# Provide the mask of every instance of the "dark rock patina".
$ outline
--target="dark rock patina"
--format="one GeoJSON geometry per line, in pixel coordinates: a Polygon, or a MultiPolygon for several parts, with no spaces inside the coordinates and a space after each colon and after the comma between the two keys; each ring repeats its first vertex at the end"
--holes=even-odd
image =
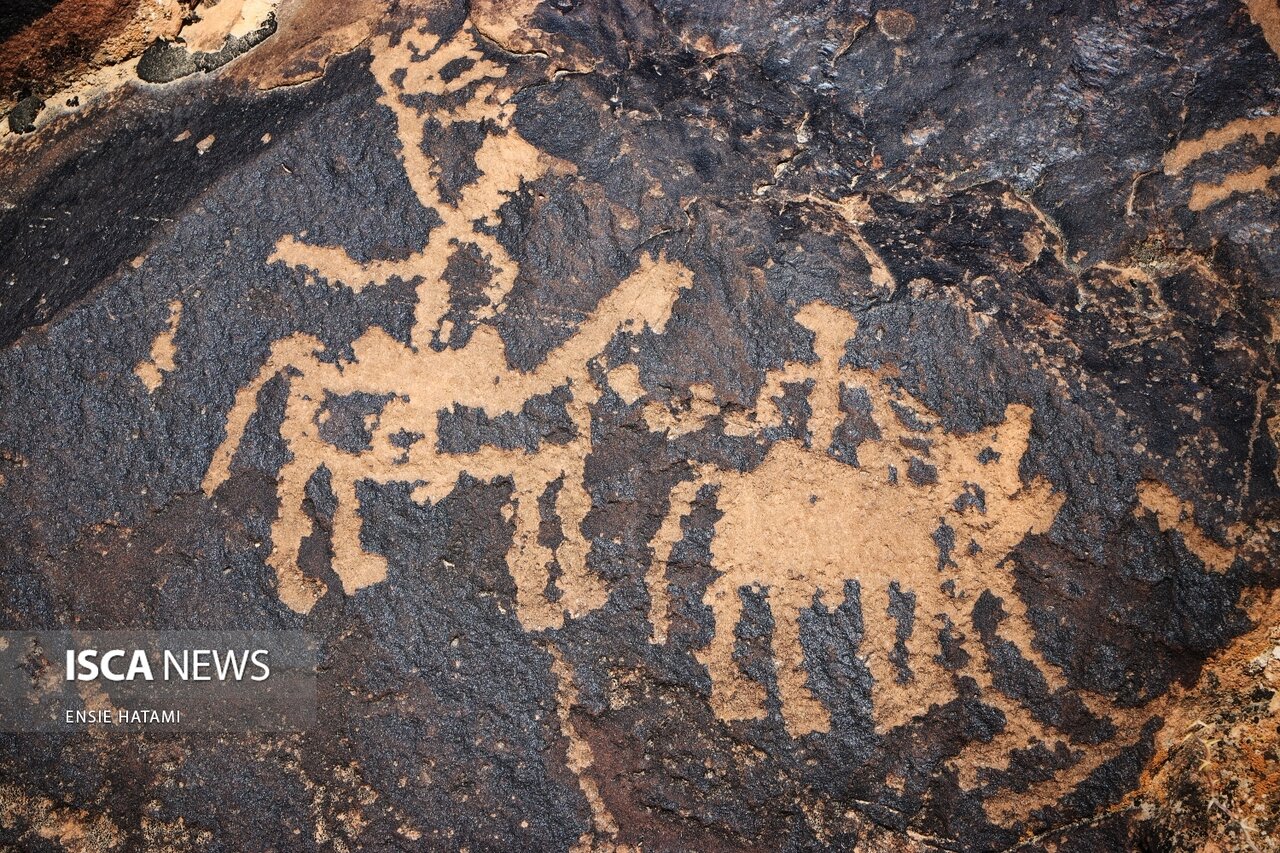
{"type": "MultiPolygon", "coordinates": [[[[0,627],[304,628],[322,639],[321,726],[304,734],[236,737],[0,735],[0,847],[28,850],[467,849],[846,850],[1159,849],[1165,811],[1139,808],[1166,753],[1214,658],[1268,617],[1257,606],[1278,583],[1280,396],[1275,380],[1280,309],[1280,59],[1280,13],[1232,0],[971,2],[556,3],[547,1],[384,9],[369,38],[303,85],[256,90],[256,54],[319,10],[305,2],[212,60],[163,43],[142,56],[138,75],[84,108],[0,141],[0,627]],[[887,535],[927,550],[924,567],[867,564],[885,533],[850,532],[844,578],[793,565],[736,567],[734,504],[788,447],[843,465],[794,510],[808,518],[909,519],[887,535]],[[403,411],[430,388],[539,376],[599,321],[617,326],[560,380],[508,406],[478,383],[413,421],[403,411]],[[671,289],[665,317],[607,300],[655,269],[671,289]],[[724,665],[763,699],[746,710],[723,697],[724,665]],[[751,569],[730,618],[713,592],[722,577],[751,569]],[[815,306],[848,324],[827,356],[815,306]],[[445,486],[395,465],[452,464],[445,486]],[[284,521],[304,526],[293,556],[281,557],[284,521]],[[300,420],[290,403],[313,381],[315,410],[300,420]],[[786,657],[788,619],[804,660],[786,657]]],[[[1181,811],[1177,843],[1193,846],[1213,831],[1181,811]]]]}

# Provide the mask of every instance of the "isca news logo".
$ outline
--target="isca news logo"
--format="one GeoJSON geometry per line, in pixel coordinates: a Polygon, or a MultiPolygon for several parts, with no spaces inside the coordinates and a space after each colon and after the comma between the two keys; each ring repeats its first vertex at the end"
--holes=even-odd
{"type": "Polygon", "coordinates": [[[198,682],[265,681],[271,676],[268,648],[225,650],[206,648],[150,651],[145,649],[130,649],[116,648],[105,650],[87,648],[79,650],[67,648],[65,659],[65,681],[95,681],[101,679],[115,682],[130,681],[198,682]]]}

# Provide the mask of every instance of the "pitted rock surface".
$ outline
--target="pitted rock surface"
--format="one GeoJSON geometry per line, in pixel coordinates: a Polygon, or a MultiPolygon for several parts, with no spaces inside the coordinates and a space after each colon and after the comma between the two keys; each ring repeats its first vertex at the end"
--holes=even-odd
{"type": "MultiPolygon", "coordinates": [[[[18,125],[0,135],[0,521],[0,628],[303,628],[321,640],[320,725],[306,733],[233,737],[0,735],[0,846],[25,850],[1105,850],[1265,844],[1280,836],[1280,701],[1264,655],[1277,629],[1280,539],[1280,9],[1273,0],[973,3],[909,2],[358,2],[223,0],[176,9],[173,27],[77,65],[56,52],[24,66],[18,125]]],[[[36,45],[86,1],[68,0],[0,17],[5,44],[36,45]]]]}

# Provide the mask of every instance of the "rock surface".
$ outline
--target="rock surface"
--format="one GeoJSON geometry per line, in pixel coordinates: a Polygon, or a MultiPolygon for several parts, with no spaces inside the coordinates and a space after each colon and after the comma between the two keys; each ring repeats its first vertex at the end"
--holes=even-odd
{"type": "Polygon", "coordinates": [[[234,737],[0,735],[0,845],[21,850],[958,850],[1275,849],[1280,753],[1274,666],[1280,526],[1280,197],[1280,9],[1274,0],[1051,1],[976,2],[535,2],[417,3],[226,0],[185,11],[160,43],[135,39],[106,65],[60,59],[64,20],[117,4],[63,0],[45,13],[0,18],[5,46],[29,45],[20,93],[50,105],[0,134],[0,628],[304,628],[322,640],[321,725],[307,733],[234,737]]]}

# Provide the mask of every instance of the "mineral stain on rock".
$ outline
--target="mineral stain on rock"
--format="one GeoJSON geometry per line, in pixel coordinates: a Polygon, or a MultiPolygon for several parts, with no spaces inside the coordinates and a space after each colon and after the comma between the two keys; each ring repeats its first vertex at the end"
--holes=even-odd
{"type": "Polygon", "coordinates": [[[1033,850],[1264,848],[1277,837],[1276,606],[1280,528],[1280,397],[1275,380],[1280,324],[1280,67],[1275,0],[1024,5],[1014,21],[999,4],[509,2],[331,5],[298,0],[174,4],[147,32],[106,30],[88,60],[37,47],[102,5],[67,0],[4,22],[10,110],[0,166],[0,493],[0,627],[303,628],[321,641],[321,724],[311,731],[210,741],[152,734],[0,735],[0,847],[19,849],[1033,850]]]}

